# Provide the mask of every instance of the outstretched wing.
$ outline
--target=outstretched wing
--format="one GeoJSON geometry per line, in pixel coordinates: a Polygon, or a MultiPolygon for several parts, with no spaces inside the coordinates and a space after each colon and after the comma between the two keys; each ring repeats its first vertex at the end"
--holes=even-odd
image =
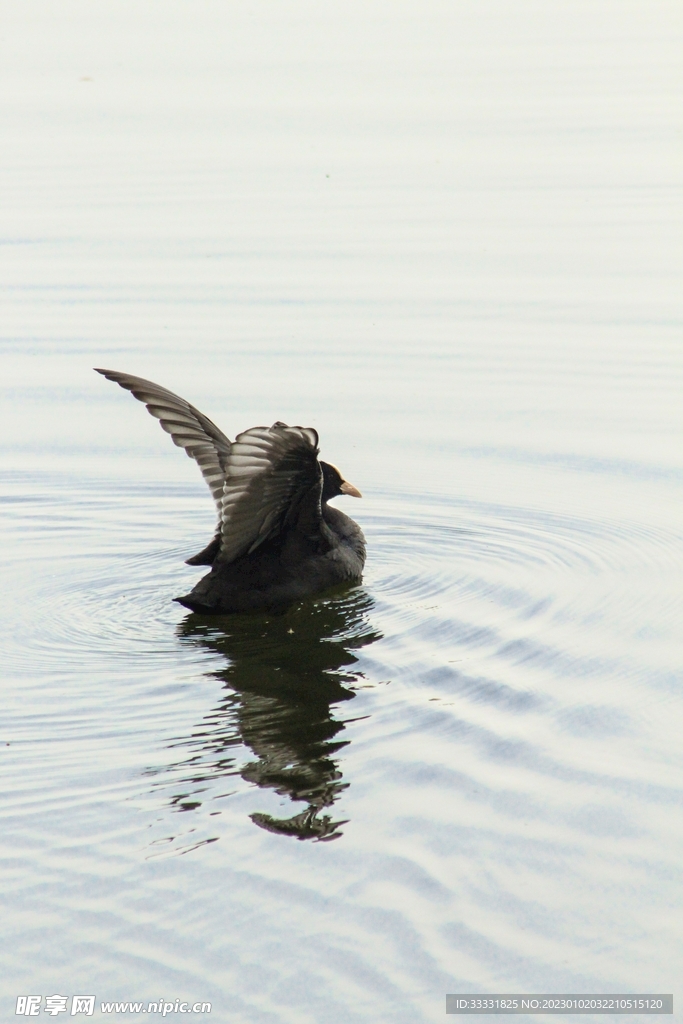
{"type": "Polygon", "coordinates": [[[149,412],[160,421],[162,428],[170,435],[177,446],[184,448],[188,456],[196,461],[210,489],[220,515],[222,511],[223,493],[226,475],[226,464],[231,452],[231,442],[211,420],[186,401],[168,390],[150,381],[126,373],[96,368],[97,372],[128,390],[139,400],[145,404],[149,412]]]}
{"type": "Polygon", "coordinates": [[[321,518],[320,504],[322,489],[322,472],[318,459],[318,434],[313,428],[291,427],[279,422],[270,427],[254,427],[238,435],[226,460],[226,475],[221,514],[221,532],[220,561],[231,562],[241,555],[253,551],[266,540],[276,535],[291,517],[310,519],[312,525],[321,518]]]}

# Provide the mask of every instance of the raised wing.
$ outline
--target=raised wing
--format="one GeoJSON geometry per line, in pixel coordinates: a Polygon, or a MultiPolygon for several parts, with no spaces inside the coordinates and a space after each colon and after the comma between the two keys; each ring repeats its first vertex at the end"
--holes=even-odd
{"type": "Polygon", "coordinates": [[[226,461],[226,476],[221,515],[221,543],[219,559],[229,563],[241,555],[253,551],[266,540],[276,535],[287,521],[295,516],[301,519],[309,518],[312,526],[321,516],[322,471],[318,459],[318,434],[313,428],[291,427],[279,422],[270,427],[255,427],[238,435],[226,461]]]}
{"type": "Polygon", "coordinates": [[[149,412],[160,421],[162,428],[169,434],[176,445],[185,449],[188,456],[196,461],[210,489],[220,515],[222,511],[223,493],[226,475],[226,462],[231,452],[231,442],[211,420],[186,401],[168,390],[150,381],[121,372],[95,368],[97,372],[128,390],[139,400],[145,404],[149,412]]]}

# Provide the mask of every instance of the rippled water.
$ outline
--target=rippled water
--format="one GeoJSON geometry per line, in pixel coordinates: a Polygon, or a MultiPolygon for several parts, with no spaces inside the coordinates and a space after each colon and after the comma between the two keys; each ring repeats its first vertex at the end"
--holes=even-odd
{"type": "Polygon", "coordinates": [[[12,44],[1,71],[15,98],[1,109],[6,143],[0,177],[9,205],[3,236],[2,524],[3,808],[3,1016],[13,1016],[16,995],[95,992],[99,1000],[210,1000],[213,1021],[437,1021],[448,991],[676,992],[681,973],[681,500],[680,189],[673,174],[681,18],[676,5],[437,4],[313,7],[146,5],[27,2],[6,23],[12,44]],[[369,552],[364,584],[297,605],[281,615],[201,619],[172,602],[202,574],[183,562],[210,539],[214,508],[197,470],[130,396],[91,372],[95,364],[144,375],[183,394],[230,433],[279,418],[319,429],[323,454],[365,493],[363,502],[338,502],[363,525],[369,552]]]}

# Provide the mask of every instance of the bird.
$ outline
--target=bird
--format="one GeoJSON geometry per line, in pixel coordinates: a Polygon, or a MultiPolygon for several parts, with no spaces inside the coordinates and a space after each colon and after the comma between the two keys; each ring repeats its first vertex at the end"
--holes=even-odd
{"type": "Polygon", "coordinates": [[[199,580],[191,592],[174,600],[194,612],[207,615],[275,611],[344,583],[360,583],[366,556],[365,538],[358,524],[328,502],[341,494],[361,498],[360,491],[344,479],[338,468],[319,459],[319,436],[312,427],[290,426],[281,421],[245,430],[232,441],[204,414],[176,394],[148,380],[121,372],[96,367],[95,371],[124,388],[145,405],[178,447],[197,463],[212,494],[219,515],[215,534],[205,549],[185,561],[192,566],[210,566],[210,572],[199,580]]]}

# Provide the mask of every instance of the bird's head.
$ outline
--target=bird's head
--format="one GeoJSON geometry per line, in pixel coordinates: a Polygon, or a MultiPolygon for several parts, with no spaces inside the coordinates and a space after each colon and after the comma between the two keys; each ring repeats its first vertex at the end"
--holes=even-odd
{"type": "Polygon", "coordinates": [[[344,480],[339,470],[334,465],[326,463],[321,460],[320,463],[323,474],[322,502],[324,503],[337,496],[344,494],[359,498],[362,497],[361,493],[356,487],[344,480]]]}

